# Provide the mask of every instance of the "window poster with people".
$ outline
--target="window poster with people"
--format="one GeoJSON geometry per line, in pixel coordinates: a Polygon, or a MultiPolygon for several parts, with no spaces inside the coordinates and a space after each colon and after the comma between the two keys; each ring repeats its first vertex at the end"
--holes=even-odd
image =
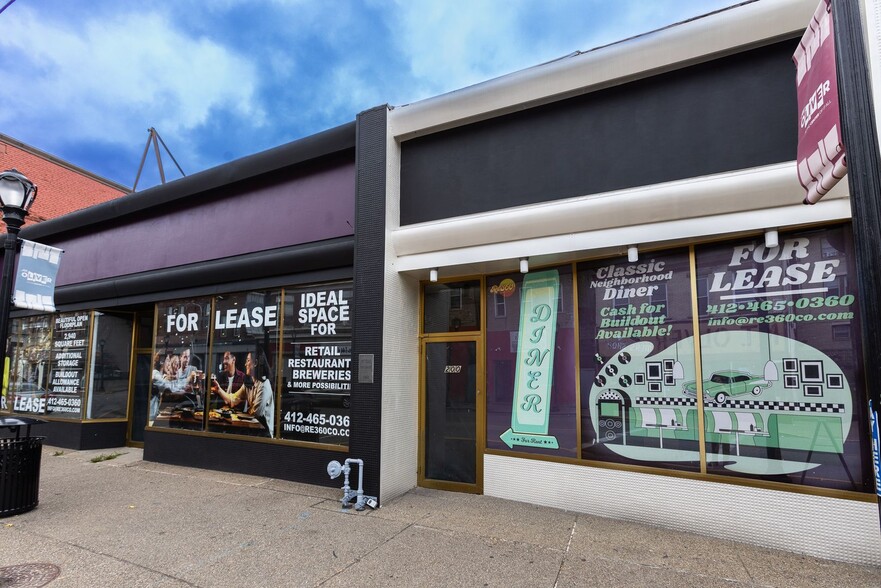
{"type": "MultiPolygon", "coordinates": [[[[696,260],[701,339],[702,391],[705,415],[707,473],[747,477],[871,493],[870,458],[868,446],[860,436],[861,424],[868,421],[862,372],[858,298],[850,227],[842,226],[779,235],[777,245],[767,245],[762,236],[696,248],[696,260]]],[[[683,394],[694,397],[699,387],[693,382],[684,387],[683,394]]]]}
{"type": "Polygon", "coordinates": [[[352,376],[352,319],[351,312],[352,286],[351,282],[285,289],[284,325],[286,333],[282,356],[283,368],[281,396],[280,437],[284,439],[347,446],[349,441],[350,415],[350,399],[352,376]]]}
{"type": "Polygon", "coordinates": [[[281,291],[253,291],[215,297],[212,330],[212,361],[207,389],[209,396],[207,403],[207,426],[209,431],[222,433],[273,438],[276,424],[275,359],[278,355],[281,291]]]}
{"type": "Polygon", "coordinates": [[[577,432],[573,290],[571,265],[532,271],[526,274],[517,273],[487,277],[487,332],[486,336],[487,390],[487,448],[568,457],[577,457],[577,432]]]}
{"type": "Polygon", "coordinates": [[[206,387],[207,355],[211,302],[207,297],[159,303],[156,307],[156,334],[154,345],[151,391],[148,418],[151,427],[196,430],[203,430],[206,401],[206,387]]]}
{"type": "Polygon", "coordinates": [[[579,331],[582,437],[582,459],[652,466],[700,472],[699,413],[694,396],[683,392],[694,379],[695,369],[689,251],[685,248],[662,252],[640,252],[638,261],[631,262],[625,257],[578,263],[579,331]]]}

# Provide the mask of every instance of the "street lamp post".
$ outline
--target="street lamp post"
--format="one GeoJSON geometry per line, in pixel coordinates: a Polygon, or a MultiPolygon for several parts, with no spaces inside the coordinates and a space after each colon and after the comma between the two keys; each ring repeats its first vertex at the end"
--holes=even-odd
{"type": "Polygon", "coordinates": [[[9,318],[11,309],[12,281],[19,240],[18,235],[37,193],[37,187],[16,169],[0,172],[0,207],[2,207],[2,219],[8,229],[4,240],[2,277],[0,277],[0,368],[3,374],[2,380],[4,391],[7,387],[6,374],[6,364],[9,318]]]}

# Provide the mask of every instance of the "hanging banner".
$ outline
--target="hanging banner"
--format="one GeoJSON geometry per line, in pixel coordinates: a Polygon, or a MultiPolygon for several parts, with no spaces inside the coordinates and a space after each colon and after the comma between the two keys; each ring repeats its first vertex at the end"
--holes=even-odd
{"type": "Polygon", "coordinates": [[[796,67],[797,98],[799,113],[799,126],[797,156],[797,168],[799,180],[806,193],[804,204],[814,204],[847,174],[845,149],[842,141],[839,108],[839,95],[837,86],[833,24],[830,0],[821,1],[793,56],[796,67]]]}
{"type": "Polygon", "coordinates": [[[13,305],[18,308],[52,312],[56,310],[54,302],[54,293],[55,283],[61,256],[64,250],[25,240],[21,240],[21,249],[19,257],[18,268],[14,284],[13,305]]]}

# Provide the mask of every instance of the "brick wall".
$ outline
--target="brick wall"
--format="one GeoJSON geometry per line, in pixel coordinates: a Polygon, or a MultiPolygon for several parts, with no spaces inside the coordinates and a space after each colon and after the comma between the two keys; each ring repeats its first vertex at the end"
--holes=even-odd
{"type": "Polygon", "coordinates": [[[5,141],[0,141],[0,170],[17,169],[38,186],[38,194],[27,221],[30,224],[50,219],[84,208],[111,200],[125,194],[124,190],[108,181],[102,181],[96,176],[92,176],[84,171],[78,171],[72,166],[68,166],[47,156],[32,152],[5,141]]]}

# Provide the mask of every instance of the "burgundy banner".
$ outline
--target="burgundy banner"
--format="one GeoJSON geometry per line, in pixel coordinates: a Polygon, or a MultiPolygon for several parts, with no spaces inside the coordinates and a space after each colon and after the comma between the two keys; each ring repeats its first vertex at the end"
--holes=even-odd
{"type": "Polygon", "coordinates": [[[805,204],[814,204],[846,175],[845,149],[841,137],[832,14],[830,0],[821,1],[793,57],[797,70],[797,95],[799,111],[799,136],[797,153],[799,181],[806,190],[805,204]]]}

